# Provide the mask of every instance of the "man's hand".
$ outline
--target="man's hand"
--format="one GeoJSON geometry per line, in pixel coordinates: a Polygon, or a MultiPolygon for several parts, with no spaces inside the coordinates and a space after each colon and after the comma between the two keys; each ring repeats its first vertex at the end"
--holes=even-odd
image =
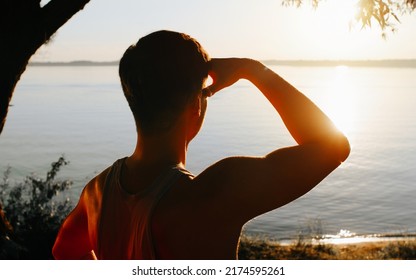
{"type": "Polygon", "coordinates": [[[210,96],[223,89],[232,85],[242,78],[247,78],[247,73],[250,67],[249,63],[250,64],[256,63],[256,61],[248,59],[242,58],[228,58],[218,59],[214,58],[208,62],[210,67],[209,76],[212,78],[213,82],[211,85],[203,89],[203,94],[210,96]]]}

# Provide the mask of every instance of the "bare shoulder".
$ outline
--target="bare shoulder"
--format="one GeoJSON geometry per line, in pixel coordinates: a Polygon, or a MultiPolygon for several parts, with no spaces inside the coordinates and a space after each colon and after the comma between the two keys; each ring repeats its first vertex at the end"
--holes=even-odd
{"type": "MultiPolygon", "coordinates": [[[[81,194],[80,201],[80,203],[84,204],[88,210],[92,208],[93,209],[99,209],[101,205],[101,199],[104,188],[105,182],[108,174],[110,170],[110,167],[108,167],[95,177],[87,183],[83,190],[81,194]]],[[[90,212],[92,211],[87,211],[90,212]]]]}
{"type": "Polygon", "coordinates": [[[108,168],[92,179],[84,188],[81,194],[77,205],[64,221],[58,234],[53,250],[54,258],[61,259],[78,259],[92,250],[96,250],[96,236],[97,222],[101,207],[101,196],[103,188],[102,186],[105,181],[106,174],[108,173],[108,168]],[[77,244],[77,246],[73,246],[73,244],[77,244]]]}
{"type": "Polygon", "coordinates": [[[250,157],[237,156],[225,158],[213,164],[207,168],[197,176],[193,179],[194,183],[203,186],[209,186],[210,191],[219,191],[226,186],[230,187],[230,185],[237,185],[241,179],[245,177],[249,173],[241,174],[249,170],[244,170],[247,166],[246,162],[261,162],[260,158],[250,157]],[[238,176],[239,173],[243,176],[238,176]]]}
{"type": "Polygon", "coordinates": [[[338,166],[341,162],[327,146],[318,143],[282,148],[262,157],[232,157],[226,158],[212,165],[195,178],[195,182],[205,187],[207,196],[215,206],[230,215],[244,222],[254,217],[282,206],[294,200],[308,192],[338,166]]]}

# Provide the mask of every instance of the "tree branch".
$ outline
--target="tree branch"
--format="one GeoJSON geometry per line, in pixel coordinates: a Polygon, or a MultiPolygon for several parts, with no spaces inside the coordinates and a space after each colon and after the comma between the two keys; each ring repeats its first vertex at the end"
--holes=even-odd
{"type": "Polygon", "coordinates": [[[79,11],[83,9],[90,0],[52,0],[46,4],[42,9],[44,21],[45,27],[44,25],[45,31],[45,37],[47,40],[62,26],[74,15],[79,11]]]}
{"type": "Polygon", "coordinates": [[[2,10],[0,10],[0,33],[3,39],[4,39],[0,45],[0,135],[4,126],[10,101],[12,97],[15,87],[26,67],[31,56],[46,42],[50,39],[52,35],[74,15],[83,8],[91,0],[52,0],[46,4],[42,9],[40,6],[40,0],[8,0],[2,3],[2,10]]]}

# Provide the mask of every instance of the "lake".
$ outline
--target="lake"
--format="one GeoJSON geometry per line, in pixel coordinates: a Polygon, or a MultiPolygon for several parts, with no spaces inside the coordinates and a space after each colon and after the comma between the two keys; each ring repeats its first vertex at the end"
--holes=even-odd
{"type": "MultiPolygon", "coordinates": [[[[245,226],[244,234],[283,240],[294,238],[300,233],[311,231],[337,237],[347,237],[353,235],[416,234],[416,68],[346,67],[314,67],[270,66],[279,74],[294,85],[320,106],[348,136],[352,147],[350,156],[345,163],[307,194],[292,203],[254,219],[245,226]]],[[[99,172],[119,158],[131,154],[136,143],[133,118],[120,88],[116,66],[44,66],[31,66],[24,74],[15,92],[5,128],[0,138],[0,173],[11,165],[11,179],[18,180],[34,172],[44,177],[51,164],[63,153],[70,164],[62,169],[58,177],[72,180],[74,184],[69,194],[75,203],[84,185],[99,172]]],[[[294,145],[293,141],[272,107],[260,93],[248,82],[242,81],[210,99],[207,115],[202,131],[190,145],[187,166],[190,171],[197,174],[213,163],[227,156],[240,155],[261,156],[279,147],[294,145]]]]}

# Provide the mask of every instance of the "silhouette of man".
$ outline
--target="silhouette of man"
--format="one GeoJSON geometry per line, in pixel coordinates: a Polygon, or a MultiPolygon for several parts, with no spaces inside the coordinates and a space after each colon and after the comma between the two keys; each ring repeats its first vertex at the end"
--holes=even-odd
{"type": "Polygon", "coordinates": [[[300,92],[278,75],[257,61],[244,58],[209,59],[208,55],[198,42],[188,35],[170,31],[158,31],[141,38],[136,45],[129,47],[120,62],[119,72],[124,93],[134,116],[137,128],[137,142],[135,150],[131,156],[118,160],[87,184],[76,207],[63,223],[52,251],[56,259],[70,259],[89,258],[95,254],[98,259],[235,259],[242,226],[252,218],[291,202],[309,191],[344,161],[348,157],[350,149],[348,140],[319,108],[300,92]],[[203,123],[209,97],[241,79],[246,79],[255,85],[277,111],[290,133],[297,142],[296,146],[279,148],[262,157],[230,157],[215,163],[195,177],[185,169],[188,144],[198,133],[203,123]],[[214,82],[208,86],[204,85],[209,74],[214,82]]]}

